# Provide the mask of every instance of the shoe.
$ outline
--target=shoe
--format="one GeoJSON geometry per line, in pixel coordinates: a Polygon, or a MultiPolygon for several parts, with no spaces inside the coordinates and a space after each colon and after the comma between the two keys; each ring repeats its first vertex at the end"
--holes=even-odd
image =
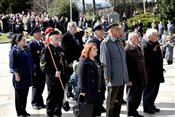
{"type": "Polygon", "coordinates": [[[38,107],[42,109],[46,108],[46,105],[42,105],[40,106],[38,107]]]}
{"type": "Polygon", "coordinates": [[[126,102],[123,98],[122,103],[122,104],[126,104],[126,102]]]}
{"type": "Polygon", "coordinates": [[[160,109],[155,107],[152,109],[156,112],[160,112],[160,109]]]}
{"type": "Polygon", "coordinates": [[[153,114],[155,113],[155,110],[151,108],[148,108],[144,109],[145,114],[146,113],[153,114]]]}
{"type": "Polygon", "coordinates": [[[61,115],[55,115],[55,117],[61,117],[61,115]]]}
{"type": "Polygon", "coordinates": [[[101,113],[107,112],[106,111],[106,110],[102,105],[101,107],[101,113]]]}
{"type": "Polygon", "coordinates": [[[22,115],[25,116],[30,116],[30,114],[26,112],[22,115]]]}
{"type": "Polygon", "coordinates": [[[137,112],[133,114],[128,114],[128,117],[143,117],[145,116],[141,115],[137,112]]]}
{"type": "Polygon", "coordinates": [[[39,106],[33,105],[33,108],[36,110],[38,110],[42,108],[39,106]]]}

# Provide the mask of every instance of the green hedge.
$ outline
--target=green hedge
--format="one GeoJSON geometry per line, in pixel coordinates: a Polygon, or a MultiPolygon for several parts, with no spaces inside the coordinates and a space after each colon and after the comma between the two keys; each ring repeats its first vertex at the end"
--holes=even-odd
{"type": "Polygon", "coordinates": [[[160,21],[158,17],[153,16],[152,13],[148,13],[146,14],[141,14],[128,19],[127,18],[127,23],[130,28],[131,26],[133,21],[135,21],[137,24],[138,20],[142,20],[141,21],[143,24],[143,30],[145,33],[146,29],[151,28],[151,24],[153,21],[154,19],[156,22],[157,23],[160,21]]]}

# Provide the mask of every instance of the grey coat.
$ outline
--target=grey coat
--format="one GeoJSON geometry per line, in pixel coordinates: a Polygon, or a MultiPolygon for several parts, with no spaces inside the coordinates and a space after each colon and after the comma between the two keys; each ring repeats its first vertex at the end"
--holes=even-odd
{"type": "Polygon", "coordinates": [[[171,43],[168,42],[163,46],[166,47],[166,52],[165,57],[167,61],[173,61],[173,55],[174,43],[173,42],[171,43]]]}
{"type": "Polygon", "coordinates": [[[102,41],[102,42],[100,46],[100,59],[103,64],[107,66],[104,69],[104,77],[107,78],[111,78],[111,82],[108,82],[107,85],[110,86],[120,86],[125,84],[128,83],[128,74],[126,62],[125,56],[125,52],[124,47],[120,46],[119,43],[114,41],[119,39],[115,39],[109,35],[102,41]]]}

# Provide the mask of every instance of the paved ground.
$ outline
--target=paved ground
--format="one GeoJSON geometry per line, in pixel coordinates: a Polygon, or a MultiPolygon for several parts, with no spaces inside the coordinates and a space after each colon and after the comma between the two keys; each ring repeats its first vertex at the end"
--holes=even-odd
{"type": "MultiPolygon", "coordinates": [[[[8,56],[10,45],[8,44],[0,44],[0,117],[16,117],[16,113],[14,103],[14,93],[11,80],[11,75],[9,72],[8,61],[8,56]]],[[[165,78],[165,83],[161,84],[160,89],[160,91],[158,97],[156,101],[156,106],[160,108],[161,110],[161,112],[153,115],[150,115],[143,113],[143,110],[142,103],[139,108],[139,113],[144,114],[145,117],[175,117],[175,63],[174,61],[174,65],[167,65],[165,61],[164,63],[164,68],[166,69],[165,78]]],[[[46,117],[46,110],[44,109],[42,109],[38,111],[33,109],[30,103],[31,97],[31,89],[28,96],[27,110],[31,115],[31,117],[46,117]]],[[[63,117],[73,117],[72,110],[68,111],[70,112],[64,112],[63,110],[63,117]]],[[[121,113],[121,117],[126,117],[126,105],[123,105],[122,108],[121,113]]],[[[47,94],[46,87],[45,90],[43,94],[44,98],[46,99],[47,94]]],[[[70,100],[70,103],[72,107],[75,103],[74,101],[70,100]]],[[[102,117],[106,117],[104,113],[102,117]]]]}

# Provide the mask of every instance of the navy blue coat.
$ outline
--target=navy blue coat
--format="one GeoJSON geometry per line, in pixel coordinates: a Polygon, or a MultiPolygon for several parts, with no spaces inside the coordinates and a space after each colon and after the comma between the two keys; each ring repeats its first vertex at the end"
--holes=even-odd
{"type": "Polygon", "coordinates": [[[79,78],[78,80],[80,92],[85,93],[86,93],[86,101],[90,103],[97,103],[103,100],[104,100],[100,93],[102,90],[103,92],[105,89],[105,82],[103,77],[102,66],[101,66],[98,68],[94,61],[90,60],[92,59],[86,58],[82,58],[84,59],[81,59],[78,66],[79,68],[78,67],[79,78]],[[99,93],[98,89],[99,90],[101,91],[99,93]],[[101,76],[101,80],[99,80],[100,78],[101,76]],[[100,71],[102,72],[99,72],[100,71]]]}
{"type": "Polygon", "coordinates": [[[32,84],[32,79],[34,71],[34,66],[31,53],[27,48],[24,50],[22,50],[16,46],[12,48],[9,54],[9,60],[10,70],[12,74],[13,72],[13,84],[14,88],[19,88],[17,89],[23,88],[27,88],[31,86],[32,84]],[[19,75],[21,79],[19,80],[21,81],[16,81],[15,78],[14,72],[17,72],[19,75]]]}

